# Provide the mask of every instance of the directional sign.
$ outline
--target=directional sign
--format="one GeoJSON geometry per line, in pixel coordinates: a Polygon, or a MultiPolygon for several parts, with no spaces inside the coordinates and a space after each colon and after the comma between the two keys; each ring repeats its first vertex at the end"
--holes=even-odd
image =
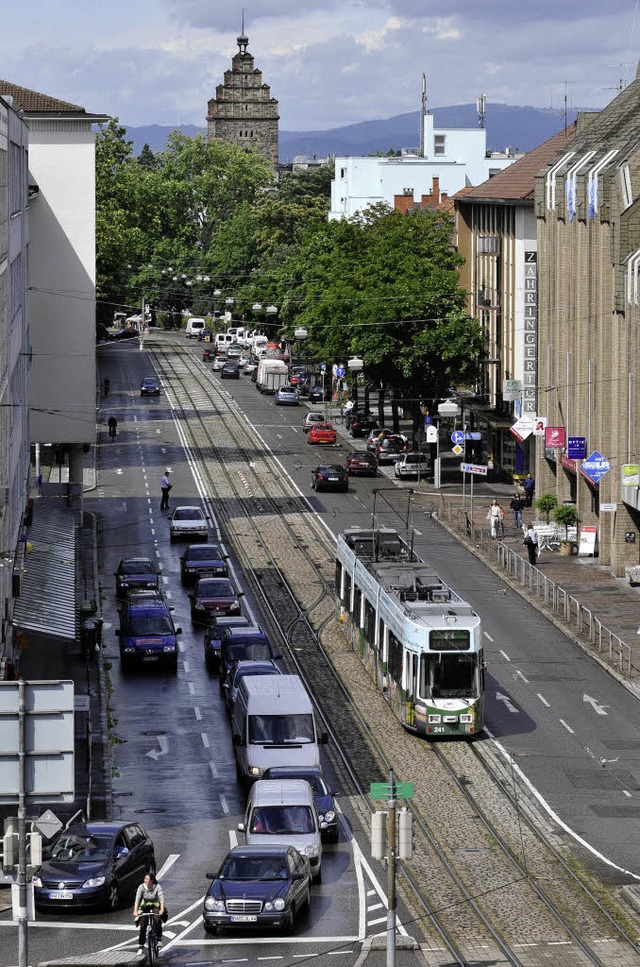
{"type": "Polygon", "coordinates": [[[584,460],[580,469],[580,473],[594,483],[599,483],[600,479],[610,470],[611,466],[610,462],[597,451],[595,451],[585,460],[584,460]]]}
{"type": "Polygon", "coordinates": [[[423,418],[424,424],[426,426],[432,425],[433,419],[430,415],[426,414],[425,414],[423,418]]]}
{"type": "Polygon", "coordinates": [[[469,473],[479,475],[487,475],[488,469],[487,465],[478,465],[466,463],[461,463],[460,468],[463,473],[469,473]]]}
{"type": "Polygon", "coordinates": [[[465,438],[463,431],[456,430],[451,435],[451,440],[454,445],[459,445],[463,443],[465,438]]]}
{"type": "Polygon", "coordinates": [[[458,444],[457,444],[452,448],[452,452],[457,456],[461,455],[464,452],[462,447],[458,444]]]}
{"type": "MultiPolygon", "coordinates": [[[[389,799],[391,796],[391,783],[370,783],[370,799],[377,800],[389,799]]],[[[409,799],[413,798],[414,792],[414,784],[411,782],[395,782],[394,789],[395,798],[400,799],[409,799]]]]}

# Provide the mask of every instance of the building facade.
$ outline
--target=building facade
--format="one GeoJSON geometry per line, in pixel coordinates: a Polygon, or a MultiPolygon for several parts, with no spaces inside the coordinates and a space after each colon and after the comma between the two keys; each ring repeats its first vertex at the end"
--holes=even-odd
{"type": "Polygon", "coordinates": [[[248,37],[243,33],[237,38],[238,52],[233,56],[231,69],[225,71],[223,84],[217,86],[215,97],[208,101],[207,122],[208,138],[229,142],[245,150],[256,150],[271,166],[275,172],[278,166],[279,119],[278,101],[271,97],[270,87],[262,80],[262,72],[254,66],[254,58],[248,51],[248,37]]]}

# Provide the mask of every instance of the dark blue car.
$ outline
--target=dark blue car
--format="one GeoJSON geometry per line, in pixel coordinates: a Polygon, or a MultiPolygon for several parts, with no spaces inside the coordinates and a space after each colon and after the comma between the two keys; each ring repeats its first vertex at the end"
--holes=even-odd
{"type": "Polygon", "coordinates": [[[198,577],[205,575],[220,577],[228,576],[227,556],[222,551],[218,544],[192,544],[187,546],[180,559],[181,581],[187,585],[195,583],[198,577]]]}
{"type": "Polygon", "coordinates": [[[321,769],[313,767],[276,766],[266,769],[261,779],[267,780],[271,779],[275,780],[302,779],[307,781],[311,786],[320,824],[326,823],[325,827],[321,826],[322,839],[328,842],[337,842],[339,837],[339,821],[334,799],[336,793],[330,791],[321,769]]]}
{"type": "Polygon", "coordinates": [[[310,902],[311,873],[308,859],[302,856],[295,847],[282,845],[250,846],[235,846],[228,854],[216,874],[206,874],[212,882],[204,899],[203,918],[205,932],[215,935],[220,927],[238,927],[242,929],[260,927],[273,927],[288,931],[302,911],[308,909],[310,902]]]}
{"type": "Polygon", "coordinates": [[[217,616],[213,618],[204,633],[204,652],[205,662],[208,668],[213,671],[218,671],[220,656],[222,634],[225,628],[236,627],[243,627],[241,628],[253,627],[251,620],[245,615],[237,615],[233,616],[217,616]]]}

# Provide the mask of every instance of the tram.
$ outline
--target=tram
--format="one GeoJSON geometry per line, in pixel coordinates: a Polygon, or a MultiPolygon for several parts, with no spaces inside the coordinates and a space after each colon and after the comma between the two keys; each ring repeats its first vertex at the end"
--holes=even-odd
{"type": "Polygon", "coordinates": [[[366,529],[353,527],[344,531],[338,538],[336,562],[336,596],[342,622],[354,647],[385,698],[407,730],[426,737],[467,737],[476,735],[483,729],[484,673],[481,621],[470,605],[440,579],[431,566],[416,559],[412,550],[394,529],[386,528],[366,529]]]}

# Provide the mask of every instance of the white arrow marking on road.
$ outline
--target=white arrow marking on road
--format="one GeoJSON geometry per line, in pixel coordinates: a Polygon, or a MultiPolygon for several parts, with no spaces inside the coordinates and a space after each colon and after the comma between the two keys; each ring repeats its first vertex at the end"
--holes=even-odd
{"type": "Polygon", "coordinates": [[[504,703],[509,712],[517,714],[519,713],[519,709],[512,704],[507,696],[502,694],[503,693],[496,692],[496,699],[499,701],[504,703]]]}
{"type": "Polygon", "coordinates": [[[122,475],[124,472],[124,470],[119,468],[115,471],[117,475],[122,475]]]}
{"type": "Polygon", "coordinates": [[[603,706],[599,704],[596,700],[584,693],[583,697],[583,701],[591,705],[594,710],[599,715],[605,715],[609,714],[604,710],[610,706],[603,706]]]}
{"type": "Polygon", "coordinates": [[[168,741],[165,735],[157,736],[157,740],[161,749],[153,749],[146,753],[146,756],[150,757],[157,761],[161,757],[168,753],[168,741]]]}

